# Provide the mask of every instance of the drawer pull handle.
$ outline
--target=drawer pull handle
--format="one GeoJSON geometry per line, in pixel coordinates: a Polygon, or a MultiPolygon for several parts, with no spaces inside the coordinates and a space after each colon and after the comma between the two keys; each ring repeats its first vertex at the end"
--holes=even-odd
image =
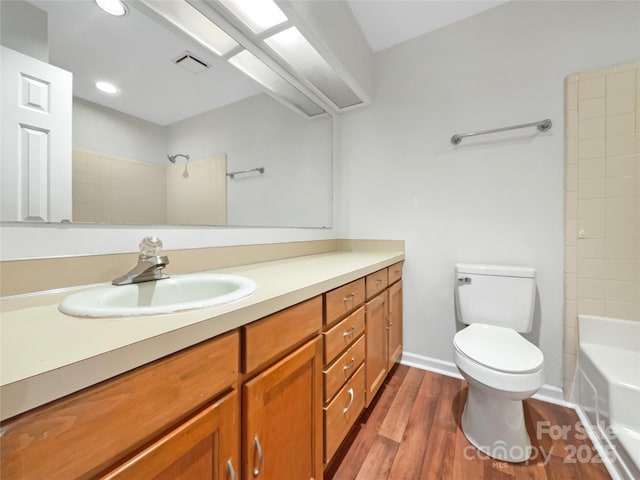
{"type": "Polygon", "coordinates": [[[352,301],[355,299],[355,294],[353,293],[349,295],[344,297],[343,300],[343,302],[352,301]]]}
{"type": "Polygon", "coordinates": [[[343,366],[343,371],[346,371],[353,367],[355,363],[355,359],[356,358],[352,357],[351,361],[347,364],[343,366]]]}
{"type": "Polygon", "coordinates": [[[378,285],[382,283],[384,281],[381,279],[376,279],[376,284],[378,285]]]}
{"type": "Polygon", "coordinates": [[[234,470],[231,458],[229,458],[226,465],[227,470],[228,474],[228,478],[231,480],[236,480],[236,477],[235,470],[234,470]]]}
{"type": "Polygon", "coordinates": [[[353,325],[351,328],[343,333],[343,338],[349,337],[353,335],[355,331],[355,327],[353,325]]]}
{"type": "Polygon", "coordinates": [[[255,479],[260,473],[262,468],[263,458],[263,454],[261,445],[257,435],[254,438],[254,444],[258,459],[258,466],[253,468],[253,475],[255,479]]]}
{"type": "Polygon", "coordinates": [[[348,392],[350,397],[349,402],[349,404],[344,408],[343,409],[343,414],[347,413],[351,407],[354,399],[354,393],[353,388],[349,388],[348,392]]]}

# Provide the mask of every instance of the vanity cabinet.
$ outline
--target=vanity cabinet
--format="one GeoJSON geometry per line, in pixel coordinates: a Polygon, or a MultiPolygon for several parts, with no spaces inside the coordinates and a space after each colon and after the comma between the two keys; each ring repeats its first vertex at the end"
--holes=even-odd
{"type": "Polygon", "coordinates": [[[0,476],[3,480],[52,478],[169,479],[319,480],[364,409],[369,404],[402,351],[402,264],[399,263],[253,322],[2,422],[0,442],[1,467],[0,476]]]}
{"type": "Polygon", "coordinates": [[[365,339],[365,310],[363,305],[365,297],[365,278],[360,279],[328,292],[324,295],[326,308],[325,312],[323,384],[324,389],[324,465],[329,463],[347,434],[364,408],[365,391],[364,384],[365,339]]]}
{"type": "Polygon", "coordinates": [[[389,369],[400,360],[402,354],[403,342],[403,326],[402,322],[403,314],[402,289],[402,281],[400,280],[390,286],[388,290],[388,337],[389,369]]]}
{"type": "Polygon", "coordinates": [[[238,444],[238,404],[236,391],[238,375],[239,333],[234,331],[196,345],[91,387],[2,422],[2,434],[0,445],[2,480],[18,479],[93,478],[106,475],[110,478],[146,478],[145,472],[155,472],[162,478],[181,478],[174,475],[186,462],[203,465],[211,458],[214,462],[207,465],[210,475],[200,478],[220,478],[229,463],[235,468],[239,465],[238,444]]]}
{"type": "Polygon", "coordinates": [[[366,366],[365,370],[366,390],[366,406],[368,407],[380,388],[389,370],[388,337],[387,308],[388,310],[388,294],[386,290],[376,296],[365,304],[366,328],[366,366]]]}
{"type": "Polygon", "coordinates": [[[322,479],[322,339],[320,335],[322,328],[322,297],[316,297],[244,327],[243,365],[247,378],[242,385],[242,426],[243,476],[245,480],[266,479],[322,479]]]}
{"type": "Polygon", "coordinates": [[[101,478],[105,480],[138,480],[142,479],[167,480],[207,480],[237,479],[238,458],[238,392],[233,391],[218,401],[213,403],[169,433],[120,466],[101,478]]]}
{"type": "Polygon", "coordinates": [[[366,277],[366,292],[367,301],[365,305],[366,333],[366,364],[365,369],[366,391],[366,406],[369,406],[394,363],[399,362],[402,352],[402,270],[403,262],[399,262],[391,266],[373,273],[366,277]]]}

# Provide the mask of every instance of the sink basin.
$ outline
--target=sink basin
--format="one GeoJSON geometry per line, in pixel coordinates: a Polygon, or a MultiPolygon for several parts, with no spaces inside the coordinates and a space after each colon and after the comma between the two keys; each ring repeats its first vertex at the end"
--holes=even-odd
{"type": "Polygon", "coordinates": [[[234,301],[253,294],[258,286],[254,281],[243,276],[215,274],[188,274],[175,276],[161,280],[121,286],[106,286],[75,293],[65,298],[59,305],[59,310],[65,314],[82,317],[105,318],[162,314],[209,307],[234,301]]]}

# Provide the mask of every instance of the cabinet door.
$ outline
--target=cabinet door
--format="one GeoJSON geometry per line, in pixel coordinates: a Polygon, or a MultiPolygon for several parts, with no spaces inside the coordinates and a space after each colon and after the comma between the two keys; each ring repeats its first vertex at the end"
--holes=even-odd
{"type": "Polygon", "coordinates": [[[311,341],[243,385],[243,475],[246,480],[322,479],[322,345],[320,336],[311,341]]]}
{"type": "Polygon", "coordinates": [[[384,379],[388,371],[388,336],[387,313],[387,291],[385,291],[366,303],[365,314],[366,330],[366,359],[365,363],[366,399],[366,406],[368,406],[381,386],[384,379]]]}
{"type": "Polygon", "coordinates": [[[394,363],[399,361],[402,354],[403,331],[402,328],[403,306],[402,297],[402,281],[398,281],[388,289],[389,300],[388,311],[388,315],[389,329],[388,333],[389,345],[389,370],[394,363]]]}
{"type": "Polygon", "coordinates": [[[198,479],[235,480],[238,463],[238,403],[237,392],[235,391],[206,408],[171,432],[107,475],[103,479],[123,480],[127,479],[182,480],[198,479]]]}

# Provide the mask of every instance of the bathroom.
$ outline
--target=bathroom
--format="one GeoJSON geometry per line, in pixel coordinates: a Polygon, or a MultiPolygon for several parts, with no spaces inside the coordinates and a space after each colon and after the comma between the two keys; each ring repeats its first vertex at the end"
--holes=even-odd
{"type": "MultiPolygon", "coordinates": [[[[634,62],[640,59],[638,3],[630,1],[542,2],[511,1],[372,54],[373,88],[371,105],[342,113],[334,119],[332,218],[329,228],[196,228],[117,226],[3,224],[1,231],[1,261],[112,254],[134,254],[140,238],[151,233],[161,237],[168,250],[344,239],[404,240],[404,362],[409,365],[455,375],[451,343],[456,330],[453,293],[453,265],[461,261],[535,266],[538,293],[533,333],[527,337],[544,352],[546,382],[540,393],[553,400],[571,402],[576,362],[576,324],[565,325],[565,301],[576,286],[564,272],[572,272],[565,251],[570,225],[565,223],[565,78],[571,74],[634,62]],[[449,140],[454,133],[469,132],[547,119],[553,120],[552,130],[540,134],[528,129],[466,140],[454,147],[449,140]]],[[[622,303],[635,304],[633,319],[639,320],[637,296],[622,303]]],[[[578,312],[607,316],[607,310],[578,312]]],[[[635,255],[630,261],[638,264],[637,237],[635,255]]],[[[13,281],[3,275],[2,283],[13,281]]]]}

